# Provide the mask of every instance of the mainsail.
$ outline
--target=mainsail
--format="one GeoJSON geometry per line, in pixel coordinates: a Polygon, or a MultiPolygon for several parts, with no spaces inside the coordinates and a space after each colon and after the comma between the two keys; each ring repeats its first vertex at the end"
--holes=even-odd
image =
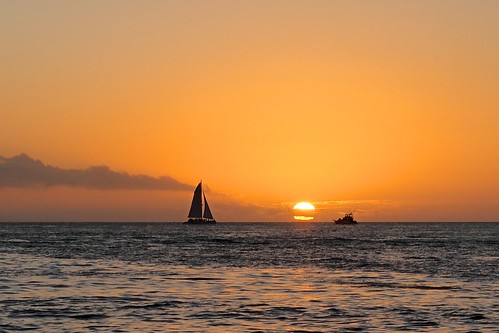
{"type": "Polygon", "coordinates": [[[189,221],[186,223],[204,223],[208,222],[211,223],[215,223],[213,216],[210,209],[205,195],[202,189],[202,182],[200,182],[195,189],[192,201],[190,210],[188,215],[189,221]]]}
{"type": "Polygon", "coordinates": [[[195,189],[192,201],[190,210],[188,216],[188,218],[202,218],[203,214],[202,213],[202,183],[200,182],[195,189]]]}

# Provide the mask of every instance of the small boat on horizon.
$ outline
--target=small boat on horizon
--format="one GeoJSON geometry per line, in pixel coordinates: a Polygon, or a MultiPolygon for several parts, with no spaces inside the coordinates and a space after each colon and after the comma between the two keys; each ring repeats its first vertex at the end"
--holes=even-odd
{"type": "Polygon", "coordinates": [[[341,224],[345,225],[350,224],[357,224],[357,220],[356,222],[353,217],[353,213],[346,213],[345,216],[334,221],[335,224],[341,224]]]}
{"type": "Polygon", "coordinates": [[[192,201],[190,209],[188,216],[188,221],[184,222],[184,224],[215,224],[216,221],[213,216],[209,207],[206,197],[202,188],[202,180],[197,186],[194,192],[192,201]]]}

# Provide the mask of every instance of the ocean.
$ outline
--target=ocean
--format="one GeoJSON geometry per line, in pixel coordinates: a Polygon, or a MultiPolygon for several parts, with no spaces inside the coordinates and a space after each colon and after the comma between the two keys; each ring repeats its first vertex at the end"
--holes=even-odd
{"type": "Polygon", "coordinates": [[[499,223],[361,223],[357,225],[300,222],[296,223],[223,223],[207,226],[168,223],[0,223],[0,332],[34,331],[39,332],[401,332],[499,332],[499,223]]]}

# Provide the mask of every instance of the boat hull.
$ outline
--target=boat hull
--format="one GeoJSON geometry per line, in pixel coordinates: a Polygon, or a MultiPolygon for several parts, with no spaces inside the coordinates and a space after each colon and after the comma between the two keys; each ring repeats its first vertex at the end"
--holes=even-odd
{"type": "Polygon", "coordinates": [[[358,223],[355,221],[341,221],[338,220],[334,222],[335,224],[348,225],[353,225],[358,223]]]}
{"type": "Polygon", "coordinates": [[[201,225],[208,224],[216,224],[216,222],[215,220],[199,219],[189,219],[189,220],[183,223],[184,224],[194,224],[201,225]]]}

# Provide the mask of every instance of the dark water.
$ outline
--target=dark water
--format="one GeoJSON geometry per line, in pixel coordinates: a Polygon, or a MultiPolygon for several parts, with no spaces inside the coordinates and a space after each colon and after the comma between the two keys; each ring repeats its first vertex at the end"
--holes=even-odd
{"type": "Polygon", "coordinates": [[[0,224],[0,332],[30,331],[56,332],[381,332],[413,331],[419,332],[499,332],[499,223],[439,223],[427,224],[405,223],[380,223],[351,226],[311,223],[222,223],[212,226],[169,224],[0,224]]]}

